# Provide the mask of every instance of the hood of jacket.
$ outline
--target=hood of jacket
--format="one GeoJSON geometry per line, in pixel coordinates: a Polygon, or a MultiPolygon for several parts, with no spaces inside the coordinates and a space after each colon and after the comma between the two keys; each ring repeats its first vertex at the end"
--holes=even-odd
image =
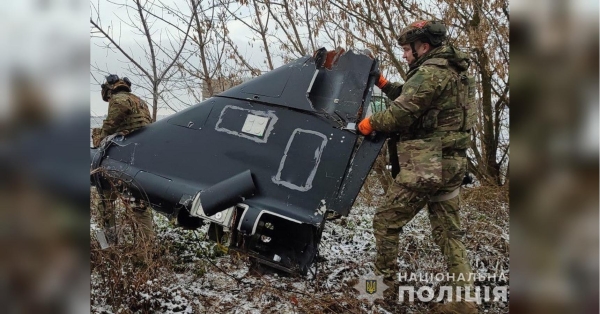
{"type": "Polygon", "coordinates": [[[443,45],[435,48],[426,54],[420,57],[414,65],[410,66],[410,70],[416,69],[420,66],[427,60],[435,58],[440,58],[447,59],[452,66],[460,72],[466,71],[470,64],[470,59],[468,55],[452,46],[443,45]]]}

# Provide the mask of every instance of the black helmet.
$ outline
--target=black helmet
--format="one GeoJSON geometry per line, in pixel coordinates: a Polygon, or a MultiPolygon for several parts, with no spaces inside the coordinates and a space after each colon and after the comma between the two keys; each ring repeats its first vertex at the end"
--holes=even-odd
{"type": "Polygon", "coordinates": [[[131,93],[131,81],[127,77],[119,78],[116,74],[111,74],[106,77],[106,82],[100,85],[102,89],[101,91],[102,99],[107,102],[109,98],[109,91],[114,92],[120,90],[124,90],[131,93]]]}
{"type": "Polygon", "coordinates": [[[446,38],[446,28],[441,22],[437,21],[428,21],[422,20],[414,22],[407,27],[402,30],[400,35],[398,38],[398,44],[403,45],[413,43],[418,40],[428,43],[435,47],[440,46],[446,38]]]}

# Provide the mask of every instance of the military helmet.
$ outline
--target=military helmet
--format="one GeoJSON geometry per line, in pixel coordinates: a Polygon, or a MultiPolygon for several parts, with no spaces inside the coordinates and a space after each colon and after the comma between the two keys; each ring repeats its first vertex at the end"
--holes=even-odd
{"type": "Polygon", "coordinates": [[[108,101],[109,97],[109,91],[114,92],[122,90],[129,92],[131,92],[131,81],[127,77],[119,78],[116,74],[111,74],[106,77],[106,82],[100,85],[102,89],[101,92],[103,101],[108,101]]]}
{"type": "Polygon", "coordinates": [[[413,43],[418,40],[428,43],[435,47],[441,45],[446,38],[446,28],[441,22],[437,21],[431,21],[421,20],[412,23],[407,27],[402,30],[398,39],[398,44],[403,45],[413,43]]]}

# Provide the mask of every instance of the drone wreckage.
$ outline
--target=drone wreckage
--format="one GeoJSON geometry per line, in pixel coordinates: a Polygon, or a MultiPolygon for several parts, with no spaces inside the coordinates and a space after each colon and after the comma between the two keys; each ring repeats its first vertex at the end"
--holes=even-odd
{"type": "Polygon", "coordinates": [[[103,171],[92,171],[92,184],[101,189],[115,179],[123,183],[134,197],[145,200],[154,210],[176,220],[182,228],[196,229],[209,222],[209,239],[219,242],[233,252],[244,252],[254,261],[286,272],[305,274],[315,259],[328,210],[344,216],[348,214],[385,140],[383,135],[369,136],[360,142],[355,125],[367,114],[375,79],[370,73],[379,67],[378,61],[365,55],[343,50],[327,51],[322,47],[312,56],[303,57],[219,94],[189,108],[125,136],[116,135],[106,139],[99,148],[91,148],[91,168],[103,171]]]}

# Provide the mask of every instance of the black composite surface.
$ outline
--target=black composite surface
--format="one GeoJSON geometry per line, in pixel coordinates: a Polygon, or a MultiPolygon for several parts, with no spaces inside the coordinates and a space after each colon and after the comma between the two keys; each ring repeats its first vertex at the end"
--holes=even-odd
{"type": "MultiPolygon", "coordinates": [[[[195,194],[227,179],[249,170],[255,186],[255,193],[243,202],[250,206],[248,217],[256,217],[258,212],[265,210],[300,222],[318,225],[323,221],[326,208],[344,214],[348,213],[384,141],[381,136],[363,140],[360,149],[357,143],[358,136],[354,129],[344,129],[350,123],[357,123],[366,110],[374,81],[368,74],[378,64],[367,56],[346,52],[331,70],[320,67],[312,57],[305,57],[272,71],[122,138],[113,141],[96,164],[128,180],[140,187],[155,209],[172,216],[182,207],[191,205],[191,200],[195,194]]],[[[101,153],[96,149],[92,149],[92,157],[101,153]]]]}

